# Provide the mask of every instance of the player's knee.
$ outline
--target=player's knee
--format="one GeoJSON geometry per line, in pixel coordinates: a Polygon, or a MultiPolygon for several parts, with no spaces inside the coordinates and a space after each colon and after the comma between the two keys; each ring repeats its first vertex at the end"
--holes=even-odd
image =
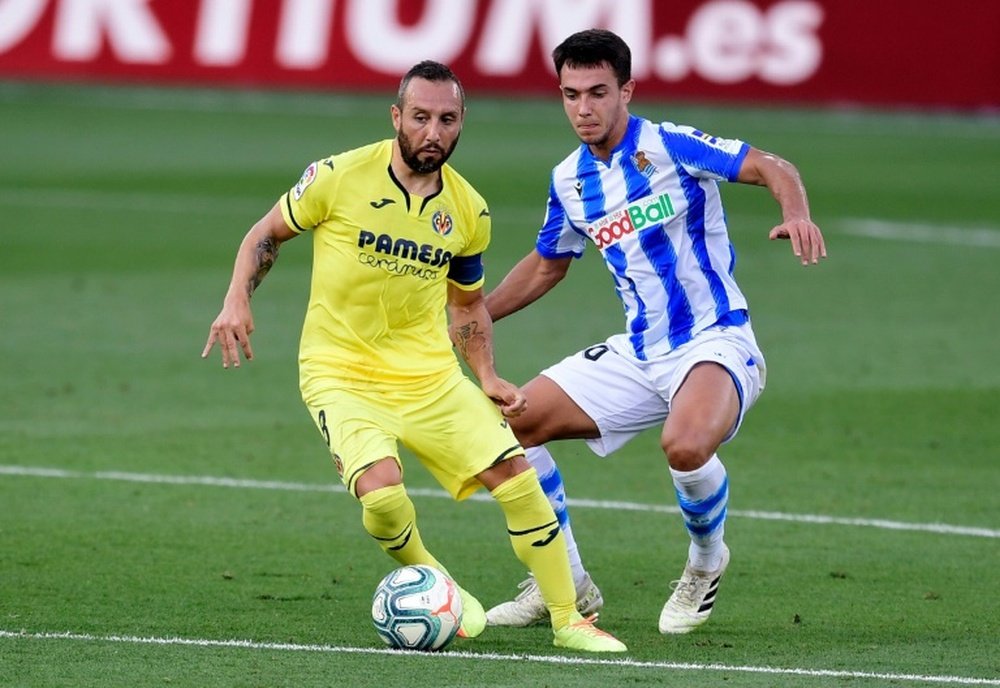
{"type": "Polygon", "coordinates": [[[358,499],[371,492],[387,486],[400,485],[402,481],[402,473],[396,459],[392,457],[386,457],[366,467],[361,474],[353,482],[353,492],[358,499]]]}
{"type": "Polygon", "coordinates": [[[532,468],[523,454],[519,454],[494,465],[475,476],[491,492],[501,485],[532,468]]]}
{"type": "Polygon", "coordinates": [[[661,438],[661,447],[665,454],[669,464],[674,470],[686,472],[696,470],[706,463],[715,452],[716,448],[709,443],[701,440],[696,436],[689,433],[680,435],[672,435],[664,434],[661,438]]]}

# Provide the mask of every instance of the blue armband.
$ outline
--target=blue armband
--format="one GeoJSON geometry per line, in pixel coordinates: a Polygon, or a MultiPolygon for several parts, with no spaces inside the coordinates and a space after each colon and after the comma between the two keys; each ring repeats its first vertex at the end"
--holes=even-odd
{"type": "Polygon", "coordinates": [[[473,285],[483,279],[484,275],[484,266],[482,260],[482,254],[477,254],[470,256],[455,256],[451,258],[447,275],[448,279],[462,285],[473,285]]]}

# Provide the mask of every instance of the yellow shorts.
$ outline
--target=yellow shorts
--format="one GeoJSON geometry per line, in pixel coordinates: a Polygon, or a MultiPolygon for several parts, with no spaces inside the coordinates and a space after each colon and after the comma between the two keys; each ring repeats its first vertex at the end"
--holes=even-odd
{"type": "Polygon", "coordinates": [[[482,485],[474,476],[500,461],[524,453],[522,448],[497,407],[478,386],[457,370],[455,375],[433,389],[418,392],[397,390],[382,391],[335,389],[312,395],[306,404],[313,419],[328,445],[337,470],[348,491],[355,495],[356,481],[367,467],[386,457],[394,457],[402,472],[397,443],[401,443],[413,452],[439,483],[456,499],[465,499],[482,485]]]}

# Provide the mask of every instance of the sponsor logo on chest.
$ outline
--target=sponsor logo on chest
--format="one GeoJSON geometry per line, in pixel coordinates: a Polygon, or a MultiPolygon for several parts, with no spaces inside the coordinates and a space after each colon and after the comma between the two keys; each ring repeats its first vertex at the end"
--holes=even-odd
{"type": "Polygon", "coordinates": [[[585,229],[599,250],[603,250],[644,229],[651,225],[660,224],[676,214],[668,194],[649,196],[629,204],[625,208],[606,215],[585,229]]]}

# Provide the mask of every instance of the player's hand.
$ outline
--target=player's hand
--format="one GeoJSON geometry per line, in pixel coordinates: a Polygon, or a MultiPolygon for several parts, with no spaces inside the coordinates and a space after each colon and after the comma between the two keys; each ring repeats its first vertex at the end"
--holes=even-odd
{"type": "Polygon", "coordinates": [[[827,253],[823,236],[819,228],[811,220],[794,220],[785,222],[774,227],[769,234],[770,240],[783,239],[789,239],[795,256],[799,258],[804,266],[818,263],[820,258],[826,258],[827,253]]]}
{"type": "Polygon", "coordinates": [[[516,417],[522,414],[527,408],[526,397],[519,387],[499,377],[495,377],[482,382],[483,390],[497,405],[504,416],[510,418],[516,417]]]}
{"type": "Polygon", "coordinates": [[[231,365],[238,368],[240,364],[240,350],[248,362],[253,359],[253,353],[250,341],[250,334],[254,331],[253,318],[248,304],[231,305],[227,303],[212,324],[207,341],[201,356],[206,359],[214,345],[218,342],[222,355],[223,368],[227,368],[231,365]]]}

